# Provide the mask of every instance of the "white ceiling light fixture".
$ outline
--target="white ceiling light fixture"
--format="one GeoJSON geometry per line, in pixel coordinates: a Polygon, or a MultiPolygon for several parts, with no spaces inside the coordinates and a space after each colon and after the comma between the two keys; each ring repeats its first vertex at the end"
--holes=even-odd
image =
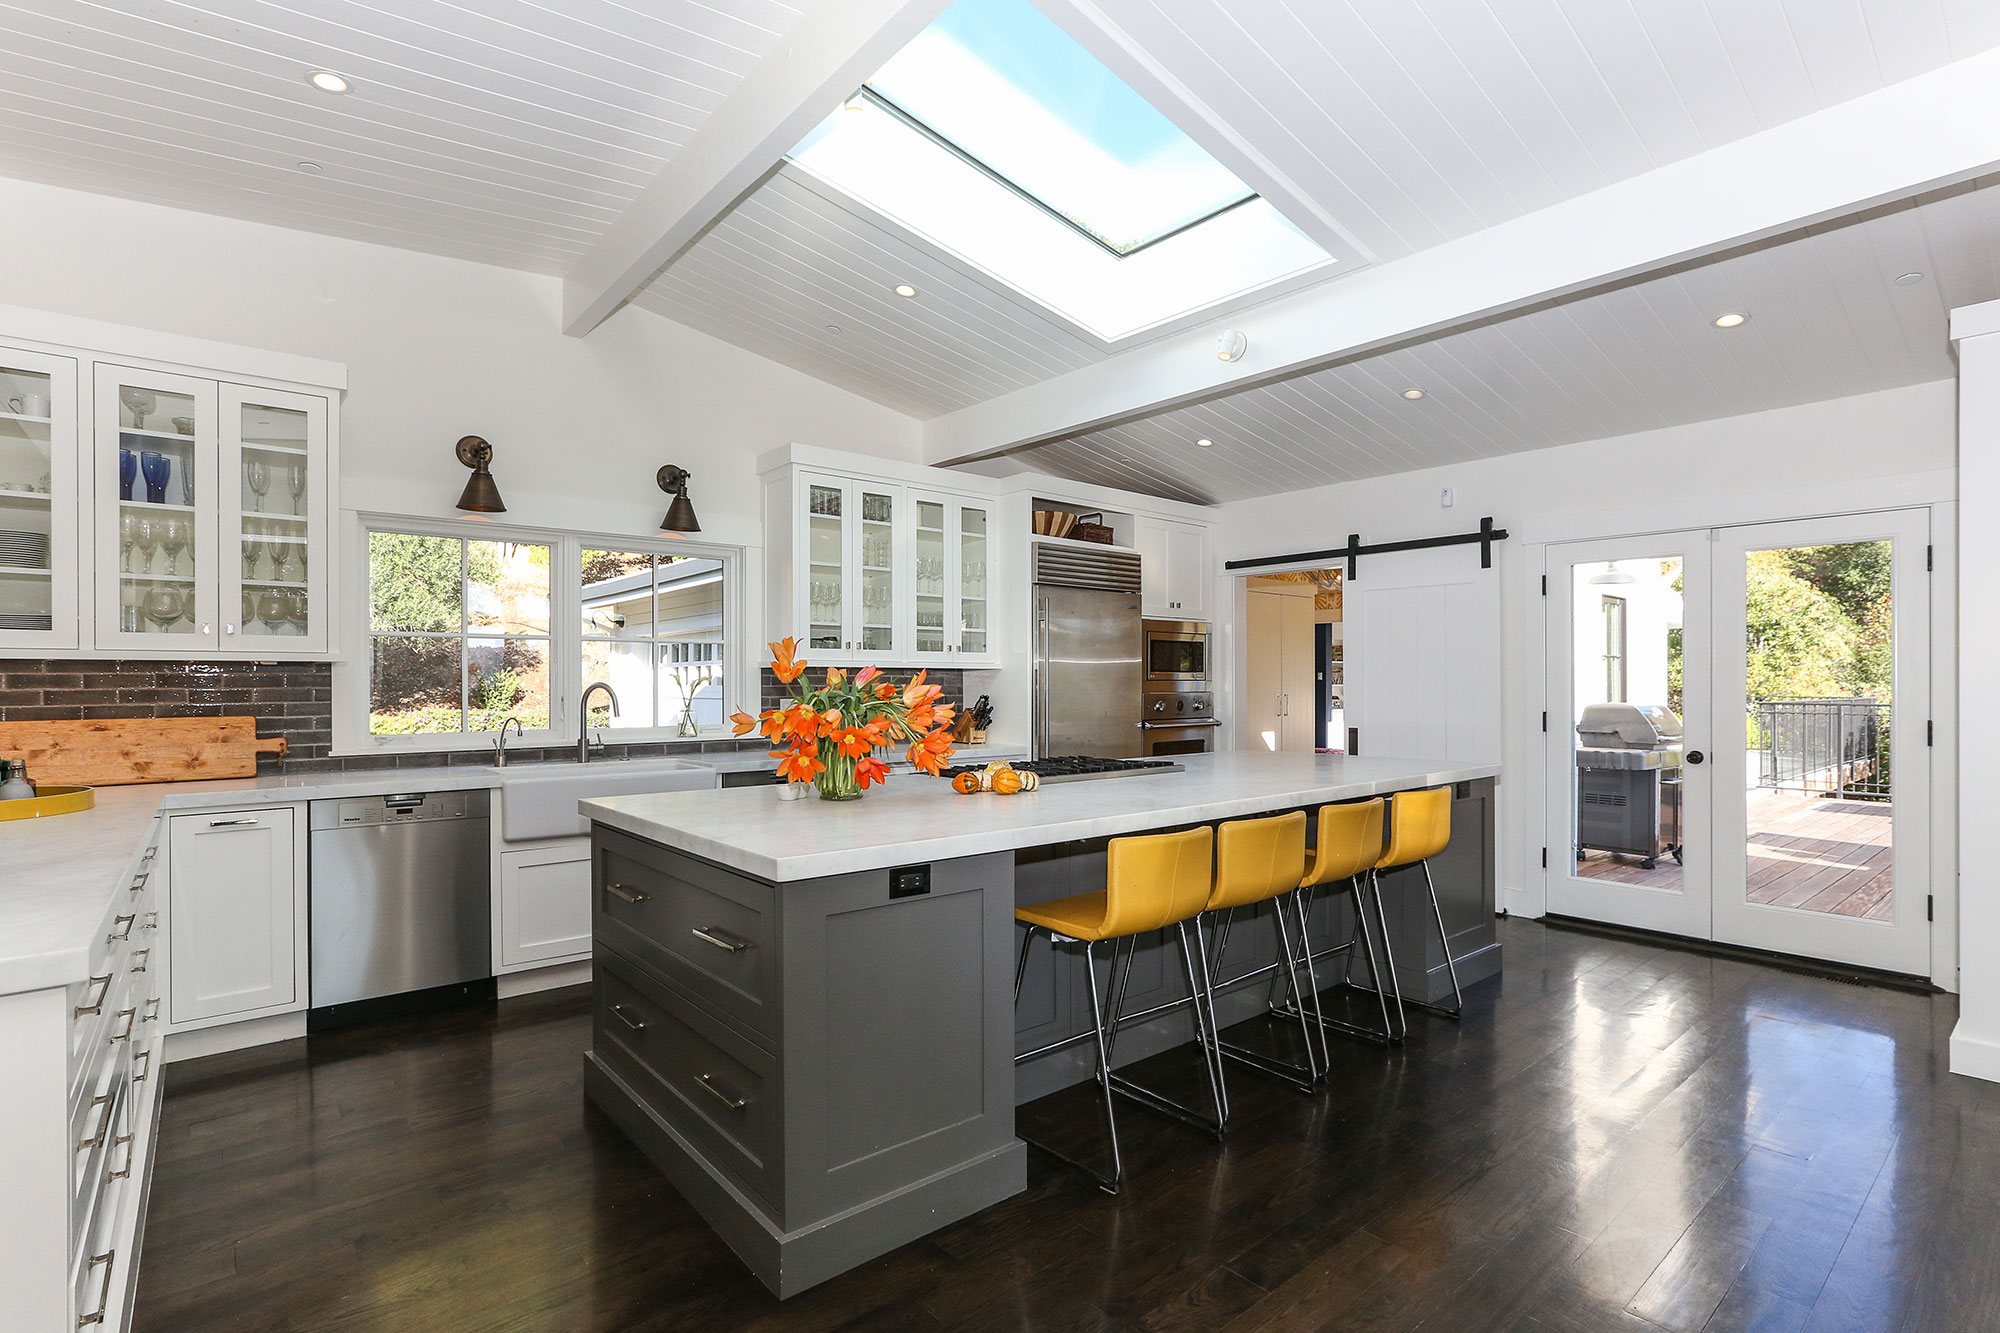
{"type": "Polygon", "coordinates": [[[1401,397],[1407,400],[1414,401],[1426,397],[1426,391],[1419,387],[1412,386],[1401,391],[1401,397]]]}
{"type": "Polygon", "coordinates": [[[305,78],[310,85],[321,92],[338,95],[348,93],[352,86],[350,81],[344,76],[334,71],[325,69],[312,69],[306,73],[305,78]]]}
{"type": "Polygon", "coordinates": [[[1912,286],[1922,281],[1926,275],[1920,271],[1910,271],[1898,275],[1894,280],[1895,284],[1901,286],[1912,286]]]}
{"type": "Polygon", "coordinates": [[[1712,322],[1715,327],[1727,329],[1741,326],[1749,320],[1749,314],[1742,312],[1726,312],[1717,316],[1712,322]]]}
{"type": "Polygon", "coordinates": [[[1247,336],[1240,330],[1230,329],[1224,331],[1218,340],[1217,358],[1225,362],[1234,362],[1239,360],[1247,353],[1248,343],[1247,336]]]}
{"type": "Polygon", "coordinates": [[[1612,562],[1606,562],[1604,570],[1588,579],[1589,586],[1631,585],[1637,582],[1636,577],[1630,573],[1620,569],[1612,562]]]}
{"type": "Polygon", "coordinates": [[[1208,438],[1200,438],[1195,441],[1198,447],[1207,448],[1213,447],[1214,441],[1208,438]]]}
{"type": "Polygon", "coordinates": [[[826,331],[830,334],[837,334],[841,333],[841,327],[836,324],[828,324],[824,326],[826,331]]]}
{"type": "Polygon", "coordinates": [[[316,175],[323,173],[323,168],[320,163],[309,161],[301,161],[296,164],[299,171],[307,174],[316,175]]]}
{"type": "Polygon", "coordinates": [[[917,290],[913,285],[906,283],[896,284],[893,290],[897,296],[905,298],[914,298],[917,294],[917,290]]]}

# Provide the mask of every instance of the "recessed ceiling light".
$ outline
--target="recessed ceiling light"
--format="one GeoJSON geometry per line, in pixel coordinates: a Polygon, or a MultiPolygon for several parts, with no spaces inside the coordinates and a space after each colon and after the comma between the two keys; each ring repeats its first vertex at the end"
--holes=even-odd
{"type": "Polygon", "coordinates": [[[306,79],[310,85],[320,91],[331,94],[344,94],[350,91],[351,85],[347,78],[336,72],[324,69],[315,69],[307,72],[306,79]]]}
{"type": "Polygon", "coordinates": [[[839,334],[841,331],[841,327],[835,324],[828,324],[824,326],[826,331],[831,334],[839,334]]]}
{"type": "Polygon", "coordinates": [[[1195,442],[1199,447],[1206,448],[1213,447],[1214,443],[1212,439],[1204,438],[1200,438],[1195,442]]]}
{"type": "Polygon", "coordinates": [[[1734,328],[1746,323],[1749,317],[1745,312],[1727,312],[1718,316],[1712,321],[1715,327],[1722,328],[1734,328]]]}
{"type": "Polygon", "coordinates": [[[1418,400],[1426,396],[1426,391],[1421,388],[1412,386],[1401,391],[1401,396],[1407,400],[1418,400]]]}
{"type": "Polygon", "coordinates": [[[1894,279],[1895,284],[1903,286],[1911,286],[1924,280],[1925,274],[1919,271],[1910,271],[1901,274],[1894,279]]]}
{"type": "Polygon", "coordinates": [[[902,283],[895,286],[893,290],[900,297],[909,298],[917,296],[917,290],[913,285],[902,283]]]}
{"type": "Polygon", "coordinates": [[[296,165],[299,171],[309,174],[319,174],[323,173],[323,167],[318,163],[310,161],[301,161],[296,165]]]}

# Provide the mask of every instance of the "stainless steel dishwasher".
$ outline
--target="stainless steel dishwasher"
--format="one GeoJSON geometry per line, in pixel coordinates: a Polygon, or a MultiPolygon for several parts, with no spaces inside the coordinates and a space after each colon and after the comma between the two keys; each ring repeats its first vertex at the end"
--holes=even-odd
{"type": "Polygon", "coordinates": [[[492,978],[489,791],[471,790],[315,801],[310,803],[310,1003],[317,1016],[335,1006],[346,1006],[345,1017],[360,1017],[358,1003],[492,978]]]}

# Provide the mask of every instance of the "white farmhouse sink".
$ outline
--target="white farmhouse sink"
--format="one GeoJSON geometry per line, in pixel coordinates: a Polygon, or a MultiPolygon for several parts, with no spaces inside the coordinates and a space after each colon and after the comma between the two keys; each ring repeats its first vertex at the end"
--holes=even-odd
{"type": "Polygon", "coordinates": [[[502,841],[511,842],[587,835],[590,826],[577,810],[578,801],[612,795],[712,788],[717,784],[715,769],[683,759],[656,758],[628,760],[601,760],[589,763],[538,764],[500,770],[502,841]]]}

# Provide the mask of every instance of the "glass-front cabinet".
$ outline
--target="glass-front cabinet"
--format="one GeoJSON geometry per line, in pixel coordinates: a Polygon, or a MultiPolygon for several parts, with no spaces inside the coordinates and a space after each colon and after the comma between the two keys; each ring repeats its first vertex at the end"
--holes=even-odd
{"type": "Polygon", "coordinates": [[[79,511],[76,466],[76,362],[69,358],[0,346],[0,648],[42,650],[75,649],[79,644],[77,520],[79,511]]]}
{"type": "Polygon", "coordinates": [[[96,378],[94,472],[96,545],[95,645],[117,651],[292,653],[328,651],[325,620],[327,411],[325,398],[100,363],[96,378]]]}
{"type": "Polygon", "coordinates": [[[789,572],[793,617],[783,632],[800,636],[813,663],[836,665],[954,663],[969,657],[982,665],[993,657],[985,590],[990,512],[985,502],[801,470],[793,475],[791,493],[795,514],[789,572]]]}

